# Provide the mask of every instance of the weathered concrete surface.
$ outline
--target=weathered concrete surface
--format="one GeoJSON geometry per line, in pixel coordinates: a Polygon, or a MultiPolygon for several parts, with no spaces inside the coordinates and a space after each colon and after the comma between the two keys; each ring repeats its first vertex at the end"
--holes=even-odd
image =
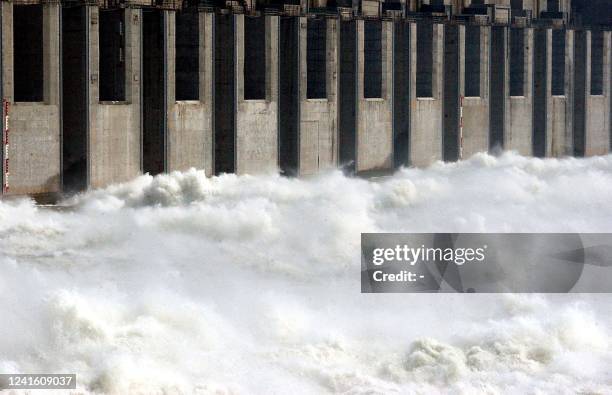
{"type": "MultiPolygon", "coordinates": [[[[411,86],[410,90],[411,112],[410,122],[411,126],[410,139],[410,160],[412,165],[419,166],[426,166],[442,158],[442,132],[443,126],[442,103],[443,71],[443,58],[444,28],[443,24],[434,24],[432,47],[433,57],[432,82],[433,98],[416,98],[416,89],[417,56],[411,56],[411,86]]],[[[417,50],[417,33],[416,24],[410,22],[410,47],[411,53],[416,54],[417,50]]]]}
{"type": "Polygon", "coordinates": [[[89,107],[90,117],[88,147],[88,173],[89,187],[94,188],[103,187],[112,183],[128,181],[141,173],[140,79],[141,21],[142,10],[125,8],[125,29],[126,41],[125,46],[126,68],[126,102],[99,102],[99,10],[97,6],[87,6],[87,12],[89,31],[89,107]]]}
{"type": "Polygon", "coordinates": [[[190,168],[204,169],[207,175],[213,175],[213,126],[212,122],[213,106],[213,20],[214,14],[199,12],[199,100],[189,101],[177,101],[175,93],[176,68],[176,49],[175,44],[176,20],[174,11],[168,11],[167,22],[168,39],[166,40],[167,46],[167,117],[168,123],[167,134],[167,163],[168,171],[184,171],[190,168]]]}
{"type": "Polygon", "coordinates": [[[278,167],[278,58],[279,49],[278,38],[279,20],[278,16],[266,16],[266,100],[244,100],[244,55],[245,51],[244,30],[244,15],[235,15],[236,29],[236,52],[237,58],[235,63],[236,71],[236,111],[236,174],[247,174],[276,171],[278,167]]]}
{"type": "Polygon", "coordinates": [[[299,85],[300,116],[299,125],[299,138],[298,175],[311,175],[325,169],[334,168],[338,165],[338,77],[339,73],[338,54],[338,19],[327,19],[326,48],[326,85],[327,99],[307,99],[307,18],[301,17],[299,27],[299,60],[300,64],[299,85]]]}
{"type": "MultiPolygon", "coordinates": [[[[565,30],[565,36],[566,40],[565,47],[565,74],[564,89],[565,95],[554,96],[549,91],[550,111],[550,156],[557,157],[571,155],[573,150],[572,129],[572,111],[569,98],[571,97],[573,90],[573,57],[574,47],[573,40],[574,34],[572,30],[565,30]]],[[[552,63],[552,49],[549,45],[551,56],[550,62],[552,63]]],[[[552,78],[552,67],[550,72],[552,78]]]]}
{"type": "MultiPolygon", "coordinates": [[[[509,104],[509,116],[506,118],[504,146],[505,150],[513,150],[522,155],[528,156],[532,155],[533,149],[533,61],[533,29],[527,28],[522,31],[525,36],[524,41],[524,96],[509,96],[507,101],[509,104]]],[[[510,85],[510,73],[508,73],[507,85],[510,85]]]]}
{"type": "Polygon", "coordinates": [[[13,36],[13,3],[2,2],[2,67],[3,97],[11,103],[9,114],[10,142],[8,154],[9,164],[8,191],[9,195],[58,193],[61,187],[60,102],[60,8],[59,4],[47,3],[43,5],[43,61],[44,67],[43,102],[29,103],[14,103],[13,64],[13,39],[21,39],[13,36]]]}
{"type": "Polygon", "coordinates": [[[603,61],[603,95],[590,95],[591,77],[591,32],[587,31],[587,62],[586,66],[587,70],[586,88],[587,92],[586,99],[585,145],[585,156],[604,155],[610,152],[610,129],[609,125],[610,119],[610,106],[609,102],[610,98],[610,84],[608,83],[610,76],[610,58],[611,32],[604,32],[603,61]]]}
{"type": "Polygon", "coordinates": [[[480,93],[479,97],[465,97],[465,26],[459,26],[460,48],[460,71],[459,75],[460,81],[460,94],[464,97],[463,102],[463,159],[466,159],[478,152],[487,152],[489,148],[489,52],[490,26],[480,26],[480,93]]]}
{"type": "Polygon", "coordinates": [[[393,112],[392,95],[393,73],[393,23],[389,21],[382,21],[381,43],[382,51],[382,98],[364,98],[364,20],[357,20],[357,46],[358,50],[357,63],[357,109],[357,145],[356,172],[393,169],[393,133],[392,116],[393,112]]]}

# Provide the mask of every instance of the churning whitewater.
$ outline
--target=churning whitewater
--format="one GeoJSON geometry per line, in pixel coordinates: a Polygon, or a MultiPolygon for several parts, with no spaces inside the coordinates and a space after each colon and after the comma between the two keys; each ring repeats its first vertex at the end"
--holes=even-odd
{"type": "Polygon", "coordinates": [[[278,175],[208,177],[196,170],[153,177],[145,175],[130,182],[77,196],[63,202],[64,209],[38,207],[27,199],[0,202],[0,320],[0,371],[4,373],[76,373],[80,392],[110,393],[295,394],[345,393],[354,394],[401,393],[507,393],[612,394],[612,295],[422,295],[360,294],[360,232],[612,232],[612,156],[583,159],[532,159],[509,153],[497,157],[481,154],[461,163],[434,165],[427,169],[402,169],[392,177],[370,180],[346,177],[338,171],[306,179],[285,178],[278,175]]]}

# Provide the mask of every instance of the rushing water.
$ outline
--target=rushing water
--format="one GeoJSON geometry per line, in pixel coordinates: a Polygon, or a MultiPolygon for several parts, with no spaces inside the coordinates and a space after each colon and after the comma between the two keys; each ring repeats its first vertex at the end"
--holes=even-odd
{"type": "Polygon", "coordinates": [[[345,177],[338,171],[307,179],[288,179],[276,175],[207,177],[198,171],[137,178],[132,182],[86,193],[63,203],[69,210],[43,209],[26,200],[0,202],[0,372],[76,373],[81,392],[241,394],[286,393],[518,393],[612,393],[612,295],[360,295],[359,232],[495,231],[500,232],[612,232],[612,156],[586,159],[540,160],[505,154],[498,158],[480,154],[460,164],[437,164],[425,170],[405,169],[390,177],[373,181],[345,177]]]}

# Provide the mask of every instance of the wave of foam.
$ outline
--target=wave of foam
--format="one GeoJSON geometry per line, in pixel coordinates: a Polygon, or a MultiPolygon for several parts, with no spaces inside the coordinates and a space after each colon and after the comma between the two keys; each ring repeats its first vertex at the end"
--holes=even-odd
{"type": "Polygon", "coordinates": [[[612,156],[584,159],[530,159],[507,153],[498,158],[482,154],[457,164],[436,164],[427,169],[402,169],[391,177],[369,180],[349,178],[336,171],[306,179],[288,179],[277,175],[208,177],[196,170],[153,177],[145,175],[130,182],[79,195],[62,202],[65,210],[39,208],[28,200],[0,202],[0,296],[4,302],[0,308],[0,372],[76,372],[80,391],[110,393],[284,393],[288,388],[297,393],[612,393],[612,322],[609,295],[516,296],[512,295],[365,295],[359,294],[359,241],[361,232],[498,231],[612,232],[612,156]]]}

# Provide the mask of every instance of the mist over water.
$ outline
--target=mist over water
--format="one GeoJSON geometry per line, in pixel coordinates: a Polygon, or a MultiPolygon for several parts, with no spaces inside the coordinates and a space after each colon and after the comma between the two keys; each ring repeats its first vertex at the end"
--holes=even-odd
{"type": "Polygon", "coordinates": [[[436,164],[428,169],[402,169],[391,177],[372,180],[345,177],[337,171],[306,179],[289,179],[276,175],[207,177],[200,171],[140,177],[131,182],[84,194],[61,203],[69,209],[41,208],[26,200],[0,202],[0,371],[4,373],[76,373],[81,392],[114,393],[197,393],[201,394],[326,393],[372,394],[377,393],[509,393],[612,394],[612,295],[422,295],[360,294],[360,232],[612,232],[612,156],[583,159],[532,159],[509,153],[496,157],[481,154],[459,164],[436,164]]]}

